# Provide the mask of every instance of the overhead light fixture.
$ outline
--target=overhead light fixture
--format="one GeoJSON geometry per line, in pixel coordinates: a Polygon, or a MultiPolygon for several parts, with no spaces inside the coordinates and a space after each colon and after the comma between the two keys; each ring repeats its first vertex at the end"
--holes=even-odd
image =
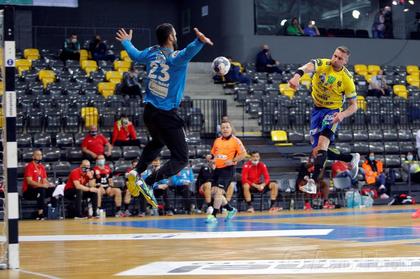
{"type": "Polygon", "coordinates": [[[414,0],[409,0],[409,2],[408,0],[409,4],[414,5],[414,3],[415,5],[414,0]]]}
{"type": "Polygon", "coordinates": [[[356,19],[358,19],[360,15],[360,11],[356,10],[353,10],[352,12],[352,16],[356,19]]]}
{"type": "Polygon", "coordinates": [[[395,6],[399,3],[395,0],[393,2],[392,0],[392,5],[396,5],[395,6]]]}
{"type": "Polygon", "coordinates": [[[283,19],[280,24],[282,26],[284,26],[286,24],[287,20],[288,19],[283,19]]]}
{"type": "Polygon", "coordinates": [[[404,12],[408,12],[409,10],[410,9],[406,8],[402,11],[404,12]]]}

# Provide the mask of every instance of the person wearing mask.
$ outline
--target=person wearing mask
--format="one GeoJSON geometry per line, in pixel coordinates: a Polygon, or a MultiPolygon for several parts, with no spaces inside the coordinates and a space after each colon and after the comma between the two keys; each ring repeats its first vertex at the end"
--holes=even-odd
{"type": "Polygon", "coordinates": [[[268,45],[263,45],[261,51],[257,54],[256,61],[256,68],[257,72],[264,72],[271,73],[275,72],[279,73],[283,72],[278,68],[279,62],[273,59],[271,55],[270,50],[268,45]]]}
{"type": "Polygon", "coordinates": [[[74,60],[79,61],[80,59],[80,42],[79,42],[76,34],[72,34],[69,38],[64,41],[64,44],[63,49],[60,55],[61,60],[65,61],[68,60],[74,60]]]}
{"type": "Polygon", "coordinates": [[[136,98],[136,96],[140,96],[141,99],[142,97],[141,86],[139,81],[138,78],[138,71],[132,68],[128,72],[124,72],[120,91],[123,95],[124,94],[133,98],[136,98]]]}
{"type": "Polygon", "coordinates": [[[276,182],[270,180],[270,176],[267,167],[261,160],[259,152],[255,151],[250,153],[251,157],[249,161],[244,164],[242,170],[242,186],[243,190],[244,198],[248,206],[247,212],[254,213],[255,211],[252,205],[251,197],[251,193],[264,192],[264,193],[270,191],[270,207],[269,212],[275,212],[281,210],[277,205],[278,186],[276,182]]]}
{"type": "Polygon", "coordinates": [[[315,26],[315,21],[311,20],[307,23],[309,24],[304,28],[303,32],[305,36],[313,37],[318,36],[320,36],[320,33],[316,25],[315,26]]]}
{"type": "Polygon", "coordinates": [[[112,146],[103,134],[99,133],[96,126],[91,126],[89,132],[84,139],[81,145],[82,151],[85,155],[87,159],[91,160],[95,160],[100,155],[104,155],[108,157],[111,155],[112,150],[112,146]]]}
{"type": "Polygon", "coordinates": [[[94,172],[90,169],[90,162],[87,160],[83,160],[80,167],[76,168],[71,171],[67,180],[66,185],[64,191],[64,197],[74,201],[75,218],[85,218],[82,208],[82,199],[90,199],[92,207],[92,215],[90,216],[90,212],[88,212],[88,217],[93,217],[97,217],[97,203],[98,199],[99,191],[95,186],[94,172]]]}
{"type": "Polygon", "coordinates": [[[368,96],[372,96],[379,97],[388,95],[388,87],[385,78],[383,74],[383,70],[380,70],[377,75],[372,76],[370,82],[369,80],[369,85],[368,96]]]}
{"type": "Polygon", "coordinates": [[[96,61],[101,60],[111,60],[107,55],[107,48],[106,44],[102,41],[100,35],[96,35],[89,45],[89,50],[92,56],[92,59],[96,61]]]}
{"type": "Polygon", "coordinates": [[[387,199],[390,197],[386,194],[387,190],[385,185],[386,181],[386,177],[383,171],[383,163],[379,160],[375,160],[375,154],[371,151],[365,161],[362,163],[362,167],[365,177],[366,185],[375,187],[381,199],[387,199]]]}
{"type": "Polygon", "coordinates": [[[292,18],[291,23],[287,28],[286,31],[287,35],[292,36],[300,36],[304,35],[304,32],[301,27],[299,21],[297,17],[293,17],[295,18],[292,18]]]}
{"type": "Polygon", "coordinates": [[[37,149],[33,151],[32,161],[25,166],[24,174],[24,178],[22,187],[23,193],[23,198],[27,200],[37,200],[37,210],[35,220],[45,220],[44,210],[46,206],[46,199],[50,199],[52,206],[55,207],[58,205],[56,199],[52,197],[55,185],[48,181],[45,167],[42,163],[42,151],[37,149]]]}
{"type": "Polygon", "coordinates": [[[127,115],[123,114],[122,114],[119,120],[117,120],[114,124],[113,132],[111,141],[112,145],[117,146],[139,146],[142,144],[141,143],[139,139],[137,139],[137,135],[133,123],[129,120],[127,115]]]}

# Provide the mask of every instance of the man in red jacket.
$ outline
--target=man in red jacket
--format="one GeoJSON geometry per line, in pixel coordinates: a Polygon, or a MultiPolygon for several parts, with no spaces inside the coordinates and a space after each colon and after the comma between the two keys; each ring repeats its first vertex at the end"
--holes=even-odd
{"type": "Polygon", "coordinates": [[[98,133],[98,130],[96,126],[91,126],[89,132],[86,136],[82,143],[81,148],[82,146],[82,151],[85,155],[87,160],[88,159],[93,161],[97,159],[98,155],[104,155],[108,157],[111,155],[112,150],[112,146],[107,139],[102,133],[98,133]]]}
{"type": "Polygon", "coordinates": [[[252,207],[251,196],[251,192],[264,192],[271,191],[271,200],[269,212],[273,212],[281,210],[276,206],[276,202],[278,193],[278,187],[276,182],[270,180],[270,178],[267,167],[264,163],[260,161],[260,155],[256,150],[251,153],[251,159],[243,165],[242,174],[242,183],[244,198],[248,205],[247,212],[254,213],[254,208],[252,207]],[[263,175],[264,180],[260,179],[263,175]]]}
{"type": "Polygon", "coordinates": [[[128,115],[122,114],[119,120],[114,123],[114,127],[112,137],[112,142],[111,140],[112,145],[119,146],[140,146],[140,141],[137,137],[134,125],[129,120],[127,116],[128,115]]]}

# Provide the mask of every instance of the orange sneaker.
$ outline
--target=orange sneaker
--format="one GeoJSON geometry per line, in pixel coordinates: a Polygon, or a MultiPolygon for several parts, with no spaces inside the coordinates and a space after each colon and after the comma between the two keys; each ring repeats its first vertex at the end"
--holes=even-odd
{"type": "Polygon", "coordinates": [[[304,206],[304,210],[312,210],[311,204],[308,202],[306,202],[304,206]]]}
{"type": "Polygon", "coordinates": [[[284,208],[278,207],[272,207],[269,209],[269,213],[270,211],[271,213],[280,211],[284,208]]]}
{"type": "Polygon", "coordinates": [[[420,218],[420,209],[417,209],[416,212],[415,211],[412,215],[412,218],[420,218]]]}

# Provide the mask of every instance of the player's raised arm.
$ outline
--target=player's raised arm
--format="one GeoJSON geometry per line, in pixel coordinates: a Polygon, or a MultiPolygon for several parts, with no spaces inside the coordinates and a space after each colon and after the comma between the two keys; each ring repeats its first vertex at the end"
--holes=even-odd
{"type": "Polygon", "coordinates": [[[209,44],[207,45],[213,46],[213,42],[196,28],[194,28],[194,30],[196,34],[196,39],[192,42],[185,48],[177,53],[174,57],[174,62],[175,64],[179,64],[188,63],[202,48],[204,44],[209,44]]]}
{"type": "Polygon", "coordinates": [[[298,89],[299,85],[300,78],[306,73],[312,73],[315,69],[315,67],[312,61],[304,65],[299,68],[298,69],[292,78],[288,81],[290,87],[294,89],[298,89]]]}
{"type": "Polygon", "coordinates": [[[128,33],[126,31],[123,27],[117,31],[116,35],[116,39],[121,42],[122,45],[127,52],[129,56],[133,61],[142,62],[144,63],[144,60],[147,54],[147,50],[141,51],[134,47],[135,46],[131,43],[133,32],[134,31],[130,29],[128,33]]]}

